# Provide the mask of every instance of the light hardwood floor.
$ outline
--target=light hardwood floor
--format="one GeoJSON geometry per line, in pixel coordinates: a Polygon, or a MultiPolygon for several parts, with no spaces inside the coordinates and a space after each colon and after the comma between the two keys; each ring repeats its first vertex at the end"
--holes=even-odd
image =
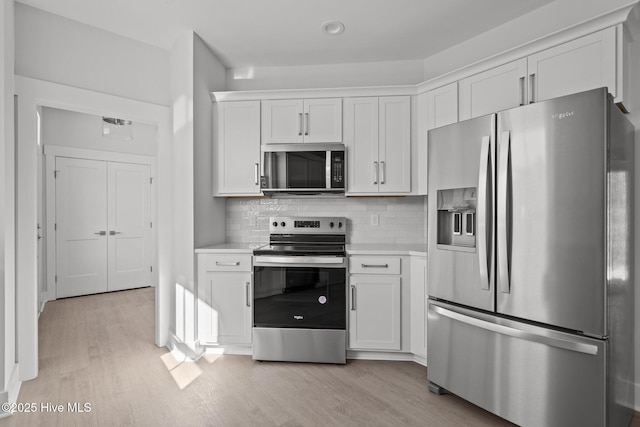
{"type": "MultiPolygon", "coordinates": [[[[426,368],[411,362],[349,361],[345,366],[267,362],[253,362],[250,356],[207,355],[195,363],[176,361],[167,349],[154,346],[154,290],[149,288],[66,299],[48,303],[40,317],[39,358],[40,367],[38,379],[23,383],[18,400],[22,403],[35,403],[36,413],[17,413],[0,421],[0,426],[193,426],[209,425],[240,426],[345,426],[352,425],[391,426],[491,426],[511,424],[452,395],[437,396],[427,391],[426,368]],[[68,403],[91,404],[90,412],[72,413],[68,411],[68,403]],[[42,411],[47,404],[64,406],[64,412],[56,413],[42,411]]],[[[640,420],[637,415],[633,424],[640,427],[640,420]]]]}

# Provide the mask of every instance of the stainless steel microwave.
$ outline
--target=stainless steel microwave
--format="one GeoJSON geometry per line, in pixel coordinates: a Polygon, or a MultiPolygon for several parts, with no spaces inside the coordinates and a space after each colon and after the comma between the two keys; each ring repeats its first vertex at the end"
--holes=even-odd
{"type": "Polygon", "coordinates": [[[340,144],[293,143],[295,144],[267,144],[262,146],[262,165],[261,188],[262,192],[267,195],[281,195],[285,194],[294,195],[344,194],[346,173],[345,145],[340,144]]]}

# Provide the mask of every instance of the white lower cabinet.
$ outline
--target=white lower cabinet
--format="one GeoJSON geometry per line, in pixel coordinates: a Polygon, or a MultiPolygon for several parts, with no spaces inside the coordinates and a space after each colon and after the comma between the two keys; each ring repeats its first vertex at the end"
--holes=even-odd
{"type": "Polygon", "coordinates": [[[198,340],[201,345],[214,344],[251,344],[252,313],[251,275],[251,254],[198,254],[197,282],[198,296],[197,308],[198,312],[198,340]]]}
{"type": "Polygon", "coordinates": [[[402,294],[400,269],[401,263],[401,257],[370,257],[350,256],[350,273],[360,273],[365,272],[369,274],[350,274],[349,281],[349,348],[353,350],[376,350],[380,351],[391,350],[397,351],[402,349],[402,294]]]}
{"type": "Polygon", "coordinates": [[[350,279],[349,336],[349,348],[354,349],[395,350],[401,350],[401,281],[399,276],[365,276],[353,275],[350,279]]]}

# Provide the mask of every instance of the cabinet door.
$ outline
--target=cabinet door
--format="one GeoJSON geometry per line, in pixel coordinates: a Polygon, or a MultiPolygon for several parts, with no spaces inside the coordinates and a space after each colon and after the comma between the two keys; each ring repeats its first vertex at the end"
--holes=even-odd
{"type": "Polygon", "coordinates": [[[448,85],[427,92],[427,112],[426,116],[427,124],[427,130],[458,122],[458,83],[455,82],[448,85]]]}
{"type": "Polygon", "coordinates": [[[217,136],[213,162],[215,166],[214,196],[235,195],[260,195],[259,179],[260,159],[260,101],[235,101],[233,102],[221,102],[216,104],[216,114],[217,136]]]}
{"type": "Polygon", "coordinates": [[[459,103],[460,121],[489,114],[526,104],[526,88],[527,60],[524,58],[463,79],[459,83],[459,103]]]}
{"type": "Polygon", "coordinates": [[[410,96],[405,96],[379,97],[379,189],[380,193],[405,193],[411,191],[411,161],[410,96]]]}
{"type": "Polygon", "coordinates": [[[352,349],[389,350],[401,350],[401,282],[399,276],[383,276],[351,275],[350,279],[349,346],[352,349]]]}
{"type": "Polygon", "coordinates": [[[344,100],[344,138],[347,151],[348,172],[346,194],[363,193],[377,193],[378,187],[378,97],[363,97],[361,98],[348,98],[344,100]]]}
{"type": "Polygon", "coordinates": [[[303,142],[304,121],[303,100],[297,99],[292,100],[268,100],[262,101],[262,144],[279,143],[290,143],[303,142]]]}
{"type": "Polygon", "coordinates": [[[426,267],[427,268],[426,258],[414,256],[411,259],[411,303],[410,307],[411,313],[411,352],[419,356],[426,358],[427,354],[427,330],[426,326],[427,312],[426,267]]]}
{"type": "Polygon", "coordinates": [[[203,271],[198,274],[198,339],[203,344],[251,344],[251,272],[219,272],[203,271]]]}
{"type": "Polygon", "coordinates": [[[303,131],[304,137],[304,142],[317,143],[339,143],[343,141],[342,134],[342,98],[326,98],[324,99],[314,99],[304,100],[304,127],[303,131]]]}
{"type": "Polygon", "coordinates": [[[561,96],[606,86],[611,94],[616,98],[616,28],[612,27],[601,31],[543,51],[529,57],[528,62],[529,86],[529,102],[536,102],[561,96]]]}

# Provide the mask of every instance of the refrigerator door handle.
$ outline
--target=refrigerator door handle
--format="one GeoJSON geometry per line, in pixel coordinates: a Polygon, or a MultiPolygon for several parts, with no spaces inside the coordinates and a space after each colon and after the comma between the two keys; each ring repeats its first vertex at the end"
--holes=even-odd
{"type": "Polygon", "coordinates": [[[510,284],[508,235],[510,218],[508,216],[508,187],[509,171],[508,166],[510,150],[510,131],[503,131],[500,135],[499,147],[498,170],[497,212],[498,238],[497,245],[498,267],[498,275],[501,293],[510,293],[510,284]]]}
{"type": "Polygon", "coordinates": [[[488,174],[490,170],[490,136],[483,136],[482,139],[480,154],[480,161],[477,196],[477,211],[476,215],[477,225],[476,224],[478,245],[477,251],[478,255],[481,285],[481,289],[486,290],[490,290],[489,275],[488,258],[487,254],[488,250],[487,244],[489,240],[487,234],[488,231],[486,225],[488,203],[487,202],[487,188],[488,174]]]}
{"type": "Polygon", "coordinates": [[[595,345],[568,340],[549,336],[523,330],[491,322],[446,308],[438,306],[431,302],[431,309],[438,314],[469,325],[501,334],[529,341],[537,342],[545,345],[591,355],[598,355],[598,347],[595,345]]]}

